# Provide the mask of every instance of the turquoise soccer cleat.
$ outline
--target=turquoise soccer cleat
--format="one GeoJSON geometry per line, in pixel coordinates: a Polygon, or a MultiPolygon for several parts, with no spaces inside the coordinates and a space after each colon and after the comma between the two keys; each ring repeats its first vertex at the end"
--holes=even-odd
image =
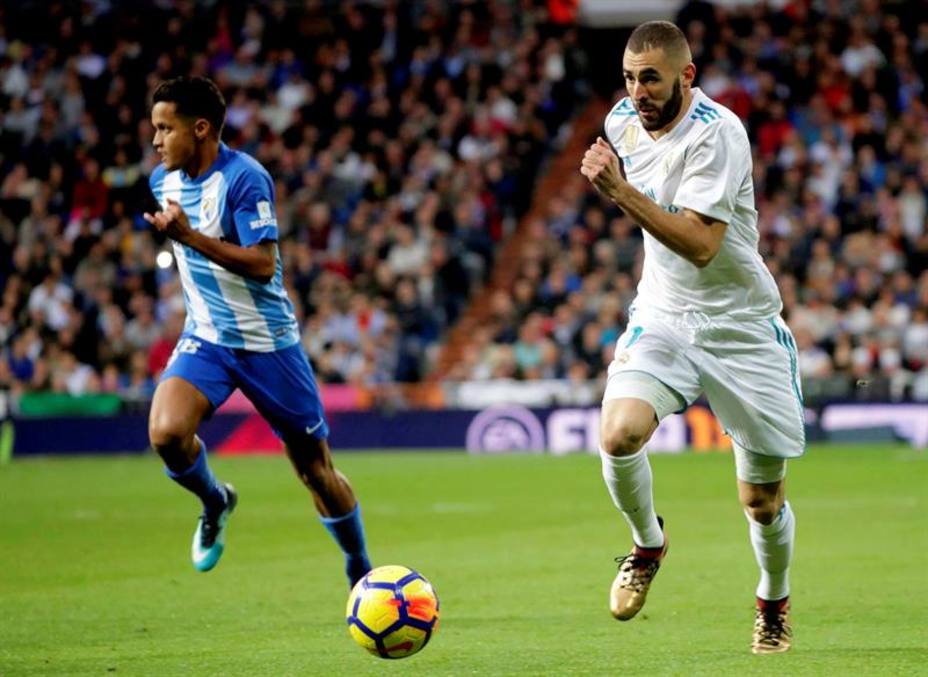
{"type": "Polygon", "coordinates": [[[235,509],[237,502],[237,495],[232,485],[227,483],[223,485],[226,493],[227,501],[226,507],[212,520],[205,513],[200,516],[193,538],[191,552],[193,564],[198,571],[205,572],[209,571],[215,567],[224,551],[224,544],[225,530],[229,517],[235,509]]]}

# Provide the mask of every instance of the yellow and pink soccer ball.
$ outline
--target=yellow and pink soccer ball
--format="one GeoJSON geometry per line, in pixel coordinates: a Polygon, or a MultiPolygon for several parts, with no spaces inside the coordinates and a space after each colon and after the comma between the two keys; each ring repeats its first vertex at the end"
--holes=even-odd
{"type": "Polygon", "coordinates": [[[429,581],[416,571],[400,565],[388,565],[373,569],[354,585],[348,600],[346,613],[349,632],[357,644],[376,656],[392,659],[408,657],[418,652],[427,644],[438,628],[439,618],[439,602],[437,594],[429,581]]]}

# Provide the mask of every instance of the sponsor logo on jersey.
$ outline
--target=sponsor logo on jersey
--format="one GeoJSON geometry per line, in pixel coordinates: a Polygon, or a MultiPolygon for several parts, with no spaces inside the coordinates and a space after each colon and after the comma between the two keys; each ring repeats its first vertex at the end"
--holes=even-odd
{"type": "Polygon", "coordinates": [[[636,149],[638,142],[638,128],[633,125],[628,125],[625,130],[623,141],[624,147],[626,154],[630,154],[636,149]]]}
{"type": "Polygon", "coordinates": [[[259,218],[255,220],[250,221],[249,225],[251,229],[257,229],[268,226],[276,226],[277,222],[272,211],[271,204],[267,201],[258,201],[256,205],[259,218]]]}

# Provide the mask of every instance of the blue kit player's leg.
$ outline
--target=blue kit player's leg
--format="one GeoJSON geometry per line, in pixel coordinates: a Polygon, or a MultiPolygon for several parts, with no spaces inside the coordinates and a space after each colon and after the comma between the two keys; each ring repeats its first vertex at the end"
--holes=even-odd
{"type": "Polygon", "coordinates": [[[351,586],[372,568],[367,553],[360,506],[347,479],[334,466],[327,440],[328,432],[319,392],[310,366],[299,344],[289,348],[269,353],[247,353],[239,350],[236,366],[236,384],[269,422],[284,442],[295,471],[311,493],[321,520],[345,555],[346,573],[351,586]]]}
{"type": "Polygon", "coordinates": [[[234,388],[232,378],[226,371],[224,349],[192,337],[186,336],[181,338],[169,365],[162,377],[155,394],[149,419],[149,434],[152,445],[164,461],[166,475],[201,499],[203,510],[198,520],[191,548],[192,563],[199,571],[208,571],[216,565],[223,552],[225,525],[238,500],[233,486],[217,481],[208,464],[205,444],[195,435],[199,422],[227,398],[234,388]]]}
{"type": "Polygon", "coordinates": [[[366,550],[366,543],[360,505],[357,501],[354,508],[347,514],[337,517],[330,517],[320,516],[320,520],[341,548],[345,556],[345,570],[351,587],[372,569],[366,550]]]}

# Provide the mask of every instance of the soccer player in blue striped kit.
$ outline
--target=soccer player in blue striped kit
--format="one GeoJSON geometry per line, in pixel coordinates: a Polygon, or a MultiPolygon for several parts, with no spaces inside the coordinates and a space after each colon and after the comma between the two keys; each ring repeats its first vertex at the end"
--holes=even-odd
{"type": "Polygon", "coordinates": [[[298,323],[282,282],[273,183],[267,171],[250,156],[230,149],[219,140],[227,106],[216,84],[205,78],[183,77],[164,82],[154,92],[151,116],[155,132],[153,143],[162,160],[150,178],[150,187],[162,210],[144,215],[148,223],[172,239],[187,311],[186,326],[154,394],[149,420],[149,441],[165,463],[167,476],[199,497],[203,505],[192,543],[192,564],[201,572],[214,568],[223,552],[227,522],[238,501],[233,487],[216,479],[208,465],[206,447],[196,433],[199,424],[239,388],[282,439],[296,473],[309,490],[322,521],[344,553],[348,580],[352,585],[370,570],[360,509],[348,480],[335,469],[327,441],[328,429],[314,375],[300,345],[298,323]]]}

